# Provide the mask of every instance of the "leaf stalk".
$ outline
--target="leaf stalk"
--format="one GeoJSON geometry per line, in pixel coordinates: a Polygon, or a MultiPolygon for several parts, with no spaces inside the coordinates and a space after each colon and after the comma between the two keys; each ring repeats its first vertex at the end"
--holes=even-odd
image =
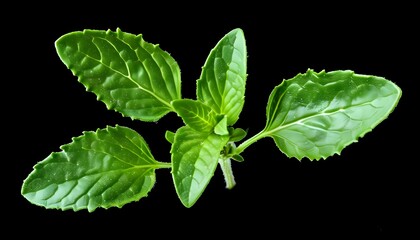
{"type": "Polygon", "coordinates": [[[247,148],[254,143],[259,140],[267,136],[267,132],[266,134],[265,130],[263,130],[261,131],[250,138],[241,143],[235,150],[234,153],[239,155],[241,153],[247,148]]]}

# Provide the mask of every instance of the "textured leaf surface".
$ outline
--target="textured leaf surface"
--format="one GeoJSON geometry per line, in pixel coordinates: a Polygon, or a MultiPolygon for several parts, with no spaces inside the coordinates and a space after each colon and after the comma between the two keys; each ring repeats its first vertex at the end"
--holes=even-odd
{"type": "Polygon", "coordinates": [[[56,51],[63,62],[86,88],[97,95],[98,100],[104,102],[108,108],[119,112],[124,116],[145,121],[156,121],[167,113],[173,110],[170,101],[181,98],[180,85],[180,69],[175,60],[158,46],[145,42],[142,35],[133,35],[117,29],[116,31],[88,30],[73,32],[64,35],[56,41],[56,51]]]}
{"type": "Polygon", "coordinates": [[[227,136],[223,136],[212,133],[205,133],[196,131],[186,126],[179,128],[175,135],[175,140],[171,148],[172,160],[172,175],[177,194],[184,206],[191,207],[199,198],[207,186],[214,173],[218,163],[220,152],[228,141],[229,137],[227,136]]]}
{"type": "Polygon", "coordinates": [[[50,154],[47,158],[35,165],[33,170],[25,180],[21,190],[24,197],[34,204],[45,207],[65,210],[70,209],[76,210],[87,209],[91,212],[98,208],[121,207],[125,204],[139,199],[146,196],[155,183],[155,169],[159,167],[159,163],[153,157],[144,139],[136,132],[126,127],[116,126],[92,132],[86,132],[81,136],[73,139],[71,143],[61,147],[62,151],[50,154]]]}
{"type": "Polygon", "coordinates": [[[280,150],[290,157],[315,159],[326,158],[336,153],[340,154],[343,148],[356,141],[370,131],[390,114],[397,105],[402,93],[399,87],[390,81],[380,77],[356,74],[352,71],[315,72],[309,69],[305,74],[300,74],[289,80],[284,81],[274,89],[269,98],[267,109],[267,120],[263,135],[272,137],[280,150]]]}
{"type": "Polygon", "coordinates": [[[197,99],[207,104],[219,114],[225,114],[227,117],[227,123],[230,127],[238,120],[244,104],[245,84],[246,83],[247,53],[244,35],[242,29],[234,29],[223,37],[211,51],[202,70],[200,78],[197,82],[197,99]]]}
{"type": "Polygon", "coordinates": [[[208,106],[201,102],[196,100],[186,99],[182,99],[180,100],[176,100],[172,102],[173,107],[179,116],[183,119],[184,123],[193,129],[197,131],[206,132],[213,132],[214,127],[217,123],[216,117],[216,113],[208,106]]]}

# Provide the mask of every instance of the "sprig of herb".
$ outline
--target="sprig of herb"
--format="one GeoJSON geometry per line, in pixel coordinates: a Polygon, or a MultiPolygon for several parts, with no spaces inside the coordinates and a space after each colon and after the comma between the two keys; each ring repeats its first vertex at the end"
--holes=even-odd
{"type": "Polygon", "coordinates": [[[50,209],[75,210],[87,209],[90,213],[98,208],[119,207],[147,196],[155,184],[157,169],[170,168],[177,196],[185,207],[191,208],[202,195],[219,165],[225,178],[226,188],[233,189],[235,182],[231,161],[244,162],[242,153],[254,143],[263,138],[272,138],[280,151],[290,158],[316,160],[325,159],[342,151],[345,147],[358,140],[389,116],[397,105],[402,93],[401,89],[394,83],[382,77],[357,74],[350,70],[325,71],[317,72],[311,69],[290,79],[281,81],[269,95],[266,111],[266,125],[259,133],[246,139],[247,133],[244,129],[235,127],[245,103],[245,89],[247,77],[247,47],[243,31],[239,27],[226,34],[210,52],[197,83],[196,99],[182,98],[180,69],[177,62],[157,45],[146,42],[141,35],[134,35],[120,31],[85,30],[65,34],[56,41],[55,46],[60,59],[82,84],[110,109],[132,119],[149,122],[157,121],[170,112],[174,112],[183,120],[184,126],[180,126],[176,132],[167,131],[164,137],[171,143],[170,162],[161,162],[154,158],[144,138],[137,132],[127,127],[117,125],[91,131],[86,131],[80,136],[72,138],[72,142],[61,146],[61,152],[54,152],[34,166],[33,170],[23,182],[21,193],[29,202],[50,209]]]}

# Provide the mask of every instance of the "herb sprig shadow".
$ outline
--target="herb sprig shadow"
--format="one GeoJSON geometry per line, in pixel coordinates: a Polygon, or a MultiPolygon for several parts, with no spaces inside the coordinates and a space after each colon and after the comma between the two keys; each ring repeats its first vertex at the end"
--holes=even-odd
{"type": "Polygon", "coordinates": [[[245,104],[245,89],[247,78],[247,47],[243,30],[237,27],[222,37],[207,57],[196,85],[196,99],[182,98],[181,93],[181,77],[179,65],[168,52],[162,50],[160,46],[146,42],[141,34],[135,35],[121,31],[88,30],[71,32],[60,37],[55,43],[57,53],[64,64],[82,84],[110,109],[134,120],[154,122],[174,111],[183,121],[184,125],[174,132],[166,131],[164,138],[171,143],[170,162],[156,161],[146,141],[139,133],[128,127],[117,125],[91,131],[84,131],[82,135],[72,138],[71,142],[60,147],[61,151],[52,153],[37,164],[22,184],[21,193],[30,203],[50,209],[75,210],[87,209],[90,213],[98,208],[119,207],[147,196],[156,183],[156,169],[170,168],[176,194],[183,205],[188,208],[193,206],[205,190],[219,165],[223,174],[227,189],[232,189],[236,185],[231,161],[244,162],[242,153],[254,143],[263,138],[272,138],[280,151],[290,158],[316,160],[325,159],[335,154],[340,154],[345,147],[355,142],[389,116],[398,104],[402,91],[396,84],[382,77],[358,74],[350,70],[323,71],[317,72],[311,69],[292,78],[280,82],[273,90],[268,98],[266,110],[266,126],[254,136],[247,137],[247,131],[235,125],[245,104]]]}

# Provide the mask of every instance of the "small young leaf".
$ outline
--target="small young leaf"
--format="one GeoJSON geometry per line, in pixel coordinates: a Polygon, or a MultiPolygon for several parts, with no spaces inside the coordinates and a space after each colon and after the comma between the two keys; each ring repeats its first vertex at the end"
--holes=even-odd
{"type": "Polygon", "coordinates": [[[219,115],[215,118],[217,118],[218,122],[215,126],[214,128],[214,132],[219,135],[228,135],[229,133],[227,125],[227,116],[225,115],[219,115]]]}
{"type": "Polygon", "coordinates": [[[168,142],[172,144],[174,141],[175,133],[171,131],[167,130],[165,133],[165,138],[168,142]]]}
{"type": "Polygon", "coordinates": [[[240,155],[232,155],[231,158],[236,161],[241,162],[245,161],[244,160],[244,158],[240,155]]]}
{"type": "Polygon", "coordinates": [[[90,213],[97,208],[121,207],[129,202],[136,201],[146,196],[155,184],[155,169],[164,166],[154,159],[144,139],[135,131],[125,127],[117,126],[90,132],[86,132],[81,136],[74,138],[71,143],[61,146],[62,151],[50,154],[47,158],[35,165],[33,170],[25,180],[22,186],[21,192],[24,197],[32,203],[50,209],[58,209],[65,210],[72,209],[76,211],[87,208],[90,213]]]}
{"type": "Polygon", "coordinates": [[[229,137],[210,133],[199,132],[194,130],[187,126],[183,126],[176,132],[175,139],[171,149],[172,159],[172,174],[175,188],[179,198],[184,206],[190,208],[199,199],[212,177],[217,166],[221,151],[228,141],[229,137]]]}
{"type": "Polygon", "coordinates": [[[216,119],[216,113],[208,106],[201,102],[196,100],[186,99],[179,99],[181,100],[176,100],[171,103],[173,106],[176,112],[182,119],[186,125],[197,131],[206,132],[212,132],[217,122],[216,119]]]}
{"type": "Polygon", "coordinates": [[[267,107],[267,120],[263,135],[272,137],[279,149],[289,157],[294,157],[300,160],[304,157],[315,159],[326,158],[336,153],[340,154],[342,149],[353,142],[357,142],[358,138],[363,136],[386,118],[395,108],[402,94],[401,89],[393,83],[381,77],[356,74],[352,71],[336,71],[328,72],[322,71],[317,73],[310,69],[304,74],[300,74],[289,80],[284,81],[274,89],[270,95],[267,107]]]}
{"type": "Polygon", "coordinates": [[[124,116],[145,121],[156,121],[169,112],[173,110],[170,101],[181,98],[180,70],[176,61],[166,52],[161,50],[159,46],[145,42],[142,35],[134,35],[117,30],[117,31],[88,30],[72,32],[61,36],[55,43],[57,52],[61,60],[87,89],[97,95],[98,100],[104,102],[108,108],[119,112],[124,116]]]}
{"type": "Polygon", "coordinates": [[[226,114],[227,120],[228,127],[232,125],[238,120],[244,104],[245,85],[246,81],[247,55],[245,40],[242,29],[234,29],[224,36],[211,51],[202,70],[200,78],[197,82],[197,99],[203,102],[212,108],[218,114],[226,114]]]}
{"type": "Polygon", "coordinates": [[[229,127],[229,131],[230,137],[229,141],[234,142],[241,141],[242,139],[246,137],[247,133],[244,129],[238,128],[229,127]]]}

